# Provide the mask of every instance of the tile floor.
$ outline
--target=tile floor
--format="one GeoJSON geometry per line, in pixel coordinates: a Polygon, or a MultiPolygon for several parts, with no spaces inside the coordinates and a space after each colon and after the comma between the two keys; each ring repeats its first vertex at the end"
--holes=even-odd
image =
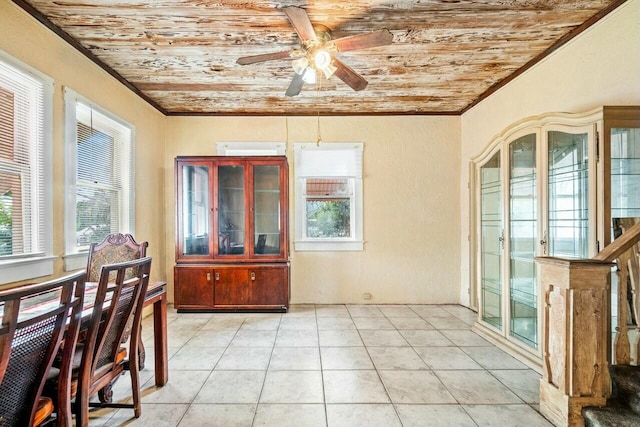
{"type": "MultiPolygon", "coordinates": [[[[470,330],[477,314],[461,306],[393,305],[296,305],[287,314],[221,314],[199,313],[179,314],[170,309],[168,324],[170,382],[163,388],[154,387],[153,361],[148,359],[146,369],[142,371],[143,396],[142,416],[135,420],[130,409],[100,409],[91,412],[91,426],[248,426],[350,426],[439,426],[551,426],[537,411],[539,375],[470,330]]],[[[122,378],[114,389],[116,400],[130,396],[130,379],[122,378]]],[[[146,340],[148,358],[152,357],[152,341],[146,340]]],[[[146,318],[145,331],[151,331],[151,318],[146,318]]]]}

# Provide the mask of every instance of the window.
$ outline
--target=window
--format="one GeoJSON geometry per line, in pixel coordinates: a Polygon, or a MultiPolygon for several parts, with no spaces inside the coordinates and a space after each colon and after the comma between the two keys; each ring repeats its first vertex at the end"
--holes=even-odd
{"type": "Polygon", "coordinates": [[[51,200],[51,178],[51,112],[53,85],[52,80],[27,66],[0,52],[0,278],[0,284],[53,274],[51,200]]]}
{"type": "Polygon", "coordinates": [[[324,143],[320,145],[313,143],[294,144],[295,163],[296,234],[295,250],[315,250],[338,251],[343,250],[363,250],[362,215],[362,143],[324,143]]]}
{"type": "Polygon", "coordinates": [[[334,178],[328,179],[306,178],[305,182],[306,222],[305,233],[308,238],[351,238],[351,199],[353,195],[352,185],[354,180],[347,178],[334,178]]]}
{"type": "Polygon", "coordinates": [[[65,214],[66,255],[67,269],[81,268],[84,264],[86,253],[90,244],[99,242],[112,232],[133,233],[134,216],[133,211],[133,158],[132,154],[133,134],[132,126],[93,104],[69,89],[65,89],[66,173],[67,204],[65,214]]]}

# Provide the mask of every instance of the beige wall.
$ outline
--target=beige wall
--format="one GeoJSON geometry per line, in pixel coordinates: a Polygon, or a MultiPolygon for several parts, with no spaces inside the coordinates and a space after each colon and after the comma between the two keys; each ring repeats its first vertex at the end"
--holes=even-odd
{"type": "Polygon", "coordinates": [[[463,174],[460,181],[461,203],[460,219],[461,227],[460,243],[461,249],[461,303],[468,303],[467,291],[473,283],[470,277],[469,264],[469,191],[467,187],[470,159],[481,152],[497,134],[511,124],[524,118],[550,112],[585,112],[601,105],[640,105],[640,0],[631,0],[507,85],[463,115],[461,122],[462,149],[460,170],[463,174]]]}
{"type": "MultiPolygon", "coordinates": [[[[322,137],[326,142],[364,141],[364,225],[365,251],[359,252],[292,252],[292,302],[362,302],[362,292],[373,294],[372,303],[414,302],[419,303],[468,302],[469,276],[469,209],[467,184],[469,159],[478,153],[506,126],[525,117],[552,111],[584,111],[603,104],[640,104],[640,0],[631,0],[618,10],[518,78],[460,117],[403,116],[391,117],[322,117],[322,137]]],[[[175,229],[173,160],[176,155],[215,154],[216,141],[288,141],[290,160],[293,142],[315,141],[316,118],[299,117],[190,117],[165,117],[8,0],[0,0],[0,49],[55,79],[53,144],[54,176],[54,255],[63,256],[63,104],[62,87],[67,86],[136,126],[136,238],[150,241],[149,253],[154,259],[154,279],[168,279],[172,298],[175,229]]],[[[62,274],[63,264],[59,257],[55,269],[55,275],[62,274]]],[[[290,228],[293,236],[293,210],[290,228]]]]}
{"type": "MultiPolygon", "coordinates": [[[[292,302],[362,302],[362,292],[373,294],[372,303],[413,302],[456,302],[459,294],[459,225],[455,220],[459,211],[460,119],[456,117],[322,117],[321,122],[324,141],[364,141],[364,224],[365,250],[361,252],[292,252],[292,302]]],[[[149,253],[154,259],[154,279],[168,279],[172,298],[175,229],[173,160],[176,155],[215,154],[215,141],[288,141],[290,160],[292,156],[291,143],[315,141],[316,118],[240,117],[200,118],[164,117],[126,88],[12,3],[2,0],[0,4],[0,49],[55,79],[53,140],[54,172],[54,255],[59,257],[55,265],[55,276],[63,273],[63,89],[67,86],[134,125],[136,130],[136,238],[150,241],[149,253]]],[[[293,210],[290,230],[293,236],[293,210]]]]}
{"type": "MultiPolygon", "coordinates": [[[[459,295],[459,225],[456,220],[459,211],[460,141],[460,121],[458,117],[320,117],[321,131],[324,143],[356,141],[364,143],[364,229],[365,249],[361,252],[296,252],[292,244],[292,286],[291,298],[293,303],[364,303],[362,295],[365,291],[373,295],[372,303],[456,303],[459,295]]],[[[167,271],[169,276],[174,264],[173,248],[175,235],[173,158],[179,155],[214,155],[217,141],[287,141],[292,185],[294,169],[292,143],[316,141],[316,118],[293,117],[266,117],[244,118],[235,117],[203,118],[168,117],[167,130],[167,154],[165,164],[165,197],[167,201],[167,271]]],[[[294,213],[291,209],[290,230],[294,236],[294,213]]],[[[289,205],[294,206],[294,197],[291,193],[289,205]]]]}
{"type": "Polygon", "coordinates": [[[151,279],[164,280],[165,276],[164,223],[162,218],[165,207],[162,188],[164,153],[164,116],[77,51],[48,29],[40,24],[14,4],[6,0],[0,0],[0,49],[52,78],[55,82],[53,108],[53,215],[53,254],[59,258],[55,261],[54,275],[58,276],[63,273],[63,262],[61,257],[64,253],[63,240],[63,163],[64,155],[63,132],[63,87],[68,87],[135,126],[136,137],[135,148],[135,169],[136,177],[135,198],[136,226],[135,235],[138,240],[147,240],[151,243],[148,252],[154,259],[151,279]]]}

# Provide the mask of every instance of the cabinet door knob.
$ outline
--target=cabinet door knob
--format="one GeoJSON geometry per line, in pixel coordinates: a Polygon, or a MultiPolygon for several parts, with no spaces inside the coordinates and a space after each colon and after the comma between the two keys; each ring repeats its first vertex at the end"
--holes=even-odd
{"type": "Polygon", "coordinates": [[[218,281],[220,280],[220,275],[217,271],[215,274],[215,280],[218,281]]]}
{"type": "Polygon", "coordinates": [[[255,272],[251,272],[251,280],[254,281],[256,280],[256,277],[255,272]]]}
{"type": "Polygon", "coordinates": [[[211,281],[211,273],[207,273],[206,278],[208,282],[211,281]]]}

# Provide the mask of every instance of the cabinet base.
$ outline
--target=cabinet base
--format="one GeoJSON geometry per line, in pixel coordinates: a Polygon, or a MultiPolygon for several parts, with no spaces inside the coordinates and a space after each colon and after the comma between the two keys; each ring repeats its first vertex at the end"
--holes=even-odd
{"type": "Polygon", "coordinates": [[[282,306],[274,306],[260,307],[252,306],[250,307],[222,307],[200,308],[178,308],[177,311],[179,313],[199,313],[197,312],[206,313],[285,313],[288,311],[288,307],[282,306]]]}

